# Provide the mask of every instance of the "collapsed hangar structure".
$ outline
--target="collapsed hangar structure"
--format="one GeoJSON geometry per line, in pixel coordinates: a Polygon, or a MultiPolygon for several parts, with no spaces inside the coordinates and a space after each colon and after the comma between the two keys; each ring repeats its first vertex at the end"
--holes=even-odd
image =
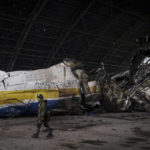
{"type": "MultiPolygon", "coordinates": [[[[148,111],[150,110],[149,101],[149,89],[147,89],[149,81],[149,74],[148,70],[149,66],[141,65],[144,58],[149,56],[149,42],[148,37],[150,29],[149,8],[144,3],[142,6],[140,1],[122,1],[112,0],[107,2],[100,0],[33,0],[27,1],[11,0],[1,1],[0,10],[0,67],[1,73],[0,80],[0,92],[2,96],[0,98],[1,116],[18,115],[25,114],[26,112],[35,113],[36,103],[35,98],[35,94],[43,92],[44,96],[51,102],[49,106],[52,107],[60,104],[56,103],[56,99],[61,100],[67,97],[70,100],[80,97],[84,102],[85,108],[85,99],[91,99],[95,102],[103,97],[107,99],[103,104],[106,109],[119,111],[131,109],[132,103],[137,102],[142,105],[148,111]],[[147,68],[146,73],[141,73],[139,68],[147,68]],[[143,74],[142,79],[137,77],[138,74],[143,74]],[[132,88],[126,87],[130,81],[132,88]],[[112,93],[112,87],[117,90],[112,93]],[[114,104],[111,108],[107,106],[114,104]],[[143,95],[144,100],[140,100],[143,95]],[[100,85],[101,90],[98,90],[100,85]],[[104,83],[100,81],[105,81],[104,83]]],[[[76,103],[75,105],[80,105],[76,103]]]]}

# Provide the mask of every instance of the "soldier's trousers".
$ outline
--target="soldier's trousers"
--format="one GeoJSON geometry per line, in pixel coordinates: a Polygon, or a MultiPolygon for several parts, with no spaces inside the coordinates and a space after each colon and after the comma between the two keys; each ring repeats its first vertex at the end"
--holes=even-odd
{"type": "Polygon", "coordinates": [[[41,121],[37,123],[37,134],[39,134],[42,124],[43,125],[48,129],[48,132],[52,132],[52,130],[49,126],[48,121],[41,121]]]}

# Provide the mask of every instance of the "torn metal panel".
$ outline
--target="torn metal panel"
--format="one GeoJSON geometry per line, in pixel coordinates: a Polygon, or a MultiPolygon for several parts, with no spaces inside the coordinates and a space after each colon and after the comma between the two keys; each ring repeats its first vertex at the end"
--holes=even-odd
{"type": "Polygon", "coordinates": [[[132,60],[130,69],[122,73],[117,74],[111,77],[105,70],[104,65],[104,64],[100,65],[98,69],[97,69],[95,73],[96,75],[96,79],[97,83],[100,87],[101,103],[105,108],[108,111],[127,111],[136,109],[137,105],[141,107],[143,109],[141,110],[150,111],[150,65],[149,61],[150,59],[146,56],[150,56],[150,49],[149,44],[147,38],[143,40],[142,39],[142,44],[140,48],[141,49],[138,49],[136,54],[134,55],[132,60]]]}
{"type": "Polygon", "coordinates": [[[0,70],[0,81],[4,80],[4,79],[8,78],[8,74],[5,72],[0,70]]]}

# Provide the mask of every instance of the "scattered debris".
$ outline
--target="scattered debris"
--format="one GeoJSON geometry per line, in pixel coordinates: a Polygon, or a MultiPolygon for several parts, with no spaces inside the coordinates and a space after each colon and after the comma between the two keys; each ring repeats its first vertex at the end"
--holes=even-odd
{"type": "Polygon", "coordinates": [[[105,107],[104,108],[105,110],[111,112],[132,111],[150,111],[150,61],[150,57],[149,59],[150,53],[150,48],[148,39],[146,36],[146,40],[142,39],[137,40],[137,41],[140,45],[140,47],[135,55],[132,60],[132,63],[130,69],[122,73],[116,74],[117,75],[112,75],[108,74],[105,68],[103,63],[98,66],[98,69],[95,70],[95,75],[94,75],[96,80],[97,92],[98,93],[100,98],[99,98],[101,105],[105,107]]]}

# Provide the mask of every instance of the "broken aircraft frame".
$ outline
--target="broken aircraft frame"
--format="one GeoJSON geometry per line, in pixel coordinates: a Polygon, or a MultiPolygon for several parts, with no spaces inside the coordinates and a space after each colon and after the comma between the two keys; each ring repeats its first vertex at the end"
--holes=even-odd
{"type": "Polygon", "coordinates": [[[86,75],[83,70],[79,69],[75,69],[72,71],[73,66],[71,61],[63,61],[63,62],[53,66],[49,68],[36,70],[32,71],[20,71],[8,72],[0,71],[0,117],[12,116],[29,115],[37,113],[37,109],[38,103],[36,99],[37,94],[39,93],[43,94],[45,99],[48,101],[47,106],[49,110],[54,109],[63,109],[70,112],[75,113],[82,111],[81,105],[81,100],[82,90],[87,91],[87,93],[84,93],[86,97],[90,97],[93,93],[94,86],[95,82],[88,82],[88,80],[81,82],[81,78],[86,75]],[[83,88],[81,90],[81,83],[83,84],[83,88]]]}

